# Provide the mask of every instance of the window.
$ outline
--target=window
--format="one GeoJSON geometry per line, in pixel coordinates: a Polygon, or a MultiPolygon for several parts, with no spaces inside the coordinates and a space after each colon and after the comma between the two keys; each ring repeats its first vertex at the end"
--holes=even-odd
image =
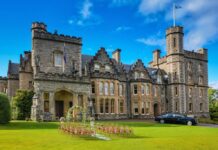
{"type": "Polygon", "coordinates": [[[157,97],[157,88],[158,87],[154,86],[154,96],[157,97]]]}
{"type": "Polygon", "coordinates": [[[144,78],[144,73],[141,73],[140,76],[140,78],[144,78]]]}
{"type": "Polygon", "coordinates": [[[29,87],[30,89],[33,88],[33,82],[31,81],[29,81],[29,87]]]}
{"type": "Polygon", "coordinates": [[[98,64],[94,64],[94,70],[100,70],[100,65],[98,64]]]}
{"type": "Polygon", "coordinates": [[[48,101],[49,99],[49,93],[44,93],[43,97],[44,99],[44,101],[48,101]]]}
{"type": "Polygon", "coordinates": [[[44,112],[49,112],[49,101],[44,101],[44,112]]]}
{"type": "Polygon", "coordinates": [[[174,88],[175,96],[178,96],[178,87],[176,87],[174,88]]]}
{"type": "Polygon", "coordinates": [[[103,95],[103,89],[104,91],[103,86],[103,82],[100,82],[99,85],[99,94],[102,95],[103,95]]]}
{"type": "Polygon", "coordinates": [[[146,106],[145,113],[148,114],[149,114],[150,102],[146,102],[146,106]]]}
{"type": "Polygon", "coordinates": [[[203,89],[200,89],[200,93],[199,96],[202,97],[203,97],[203,89]]]}
{"type": "Polygon", "coordinates": [[[176,80],[177,80],[177,72],[174,72],[174,76],[173,79],[176,80]]]}
{"type": "Polygon", "coordinates": [[[105,93],[105,95],[108,95],[108,85],[107,81],[104,85],[105,93]]]}
{"type": "Polygon", "coordinates": [[[114,83],[110,83],[110,95],[114,95],[114,83]]]}
{"type": "Polygon", "coordinates": [[[91,86],[92,88],[92,92],[94,95],[95,91],[95,82],[92,82],[91,86]]]}
{"type": "Polygon", "coordinates": [[[188,70],[191,71],[192,67],[192,63],[190,62],[188,62],[188,70]]]}
{"type": "Polygon", "coordinates": [[[192,88],[189,88],[189,97],[192,97],[192,88]]]}
{"type": "Polygon", "coordinates": [[[105,101],[105,113],[109,113],[109,100],[107,98],[105,101]]]}
{"type": "Polygon", "coordinates": [[[100,101],[100,113],[104,113],[104,100],[102,98],[100,101]]]}
{"type": "Polygon", "coordinates": [[[119,106],[120,113],[124,113],[124,105],[122,100],[121,101],[120,99],[119,106]]]}
{"type": "Polygon", "coordinates": [[[123,94],[123,88],[122,84],[119,84],[119,96],[122,96],[123,94]]]}
{"type": "Polygon", "coordinates": [[[134,88],[134,89],[133,93],[136,94],[137,94],[138,90],[137,89],[137,85],[135,83],[134,88]]]}
{"type": "Polygon", "coordinates": [[[149,84],[146,84],[146,95],[150,95],[150,88],[149,84]]]}
{"type": "Polygon", "coordinates": [[[138,79],[139,77],[139,76],[138,72],[135,72],[135,79],[138,79]]]}
{"type": "Polygon", "coordinates": [[[203,68],[203,65],[201,64],[199,64],[198,68],[199,72],[202,72],[203,68]]]}
{"type": "Polygon", "coordinates": [[[109,65],[105,65],[105,71],[110,72],[111,68],[109,65]]]}
{"type": "Polygon", "coordinates": [[[199,78],[199,84],[203,84],[203,77],[201,75],[199,78]]]}
{"type": "Polygon", "coordinates": [[[175,49],[176,45],[176,38],[174,36],[173,41],[173,46],[175,49]]]}
{"type": "Polygon", "coordinates": [[[78,105],[82,107],[83,107],[83,103],[84,105],[83,100],[83,95],[78,95],[78,105]]]}
{"type": "Polygon", "coordinates": [[[63,54],[59,53],[55,53],[54,56],[54,66],[57,67],[62,67],[63,63],[63,54]]]}
{"type": "Polygon", "coordinates": [[[145,113],[144,109],[145,110],[144,106],[144,102],[142,102],[141,107],[142,111],[141,109],[141,112],[143,115],[145,113]]]}
{"type": "Polygon", "coordinates": [[[175,110],[177,113],[178,109],[178,102],[176,102],[175,105],[175,110]]]}
{"type": "Polygon", "coordinates": [[[161,83],[161,76],[159,74],[157,77],[157,83],[161,83]]]}
{"type": "Polygon", "coordinates": [[[114,104],[114,99],[112,99],[111,102],[111,113],[114,113],[114,109],[115,105],[114,106],[115,102],[114,104]]]}
{"type": "Polygon", "coordinates": [[[191,82],[192,80],[192,75],[188,75],[188,82],[191,82]]]}
{"type": "Polygon", "coordinates": [[[189,111],[191,112],[193,110],[193,106],[192,103],[189,103],[189,111]]]}
{"type": "Polygon", "coordinates": [[[134,114],[138,114],[138,103],[136,101],[134,104],[134,114]]]}
{"type": "Polygon", "coordinates": [[[203,103],[200,103],[200,112],[204,111],[203,110],[203,103]]]}
{"type": "Polygon", "coordinates": [[[69,107],[70,109],[73,105],[73,102],[71,100],[69,103],[69,107]]]}
{"type": "Polygon", "coordinates": [[[143,96],[145,93],[145,89],[144,85],[141,85],[141,92],[143,96]]]}

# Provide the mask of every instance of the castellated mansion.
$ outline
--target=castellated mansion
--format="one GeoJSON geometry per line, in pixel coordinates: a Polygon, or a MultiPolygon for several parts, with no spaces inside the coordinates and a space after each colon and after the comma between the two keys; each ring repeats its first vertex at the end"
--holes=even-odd
{"type": "Polygon", "coordinates": [[[153,50],[153,58],[147,68],[140,59],[136,60],[134,64],[125,64],[121,62],[121,49],[114,50],[111,59],[104,48],[99,48],[94,56],[82,54],[81,49],[83,44],[81,38],[62,35],[48,32],[47,27],[44,23],[34,22],[32,25],[32,46],[31,51],[25,51],[23,55],[20,55],[20,63],[18,64],[9,61],[7,77],[0,77],[0,92],[5,92],[12,99],[18,89],[25,90],[33,90],[35,94],[32,100],[33,102],[31,116],[32,120],[37,120],[46,113],[50,113],[53,120],[59,119],[60,117],[65,116],[69,108],[73,106],[81,106],[97,119],[113,119],[136,118],[153,118],[154,116],[169,112],[200,116],[208,116],[208,96],[207,92],[208,88],[208,53],[207,49],[200,49],[196,51],[183,50],[183,37],[184,39],[183,27],[178,26],[167,28],[166,35],[166,45],[167,53],[165,57],[160,57],[160,50],[153,50]]]}

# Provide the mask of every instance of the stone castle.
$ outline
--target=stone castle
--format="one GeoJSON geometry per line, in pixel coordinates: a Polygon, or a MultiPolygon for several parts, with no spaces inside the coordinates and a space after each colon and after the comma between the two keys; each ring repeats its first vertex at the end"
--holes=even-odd
{"type": "Polygon", "coordinates": [[[82,46],[82,38],[67,36],[48,32],[47,27],[44,23],[34,22],[32,25],[32,47],[31,51],[25,51],[24,55],[20,55],[20,63],[18,64],[9,61],[8,70],[8,77],[0,77],[0,92],[5,92],[11,99],[18,89],[27,90],[33,90],[35,94],[33,98],[33,102],[31,116],[32,120],[38,120],[44,114],[49,112],[54,120],[66,115],[69,108],[76,105],[80,106],[87,110],[98,119],[113,119],[136,118],[151,118],[157,115],[169,112],[200,116],[208,116],[208,97],[207,93],[208,87],[208,56],[207,49],[199,49],[197,52],[184,50],[183,45],[183,27],[178,26],[167,29],[166,34],[166,39],[167,55],[160,58],[160,50],[153,51],[153,59],[149,64],[147,68],[139,58],[134,64],[123,64],[120,59],[121,53],[120,48],[114,51],[111,59],[104,48],[100,48],[94,56],[82,54],[81,50],[82,46]]]}

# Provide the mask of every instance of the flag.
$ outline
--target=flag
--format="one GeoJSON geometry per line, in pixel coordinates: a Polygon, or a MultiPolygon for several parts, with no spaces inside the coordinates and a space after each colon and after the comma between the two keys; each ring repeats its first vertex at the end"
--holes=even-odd
{"type": "Polygon", "coordinates": [[[175,5],[175,9],[178,9],[183,8],[181,6],[177,5],[175,5]]]}

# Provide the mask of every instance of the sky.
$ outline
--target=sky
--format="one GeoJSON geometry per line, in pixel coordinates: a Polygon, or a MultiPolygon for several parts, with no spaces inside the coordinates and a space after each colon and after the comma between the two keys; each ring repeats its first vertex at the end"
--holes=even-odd
{"type": "Polygon", "coordinates": [[[162,52],[162,56],[166,55],[165,34],[166,29],[173,25],[172,13],[173,3],[183,8],[176,10],[176,24],[184,27],[184,49],[189,50],[196,50],[202,47],[207,48],[209,53],[209,85],[218,89],[218,58],[218,17],[217,13],[218,5],[218,0],[128,0],[42,0],[35,1],[31,0],[3,0],[0,5],[0,33],[1,38],[0,43],[0,76],[7,76],[8,61],[19,62],[20,54],[27,50],[31,50],[31,23],[37,21],[47,24],[49,32],[55,32],[56,29],[60,34],[82,37],[83,42],[82,53],[85,54],[94,55],[100,47],[105,47],[110,56],[115,49],[119,48],[122,50],[121,55],[121,62],[128,64],[134,63],[138,59],[142,59],[145,65],[148,66],[148,62],[152,61],[152,51],[159,48],[162,52]]]}

